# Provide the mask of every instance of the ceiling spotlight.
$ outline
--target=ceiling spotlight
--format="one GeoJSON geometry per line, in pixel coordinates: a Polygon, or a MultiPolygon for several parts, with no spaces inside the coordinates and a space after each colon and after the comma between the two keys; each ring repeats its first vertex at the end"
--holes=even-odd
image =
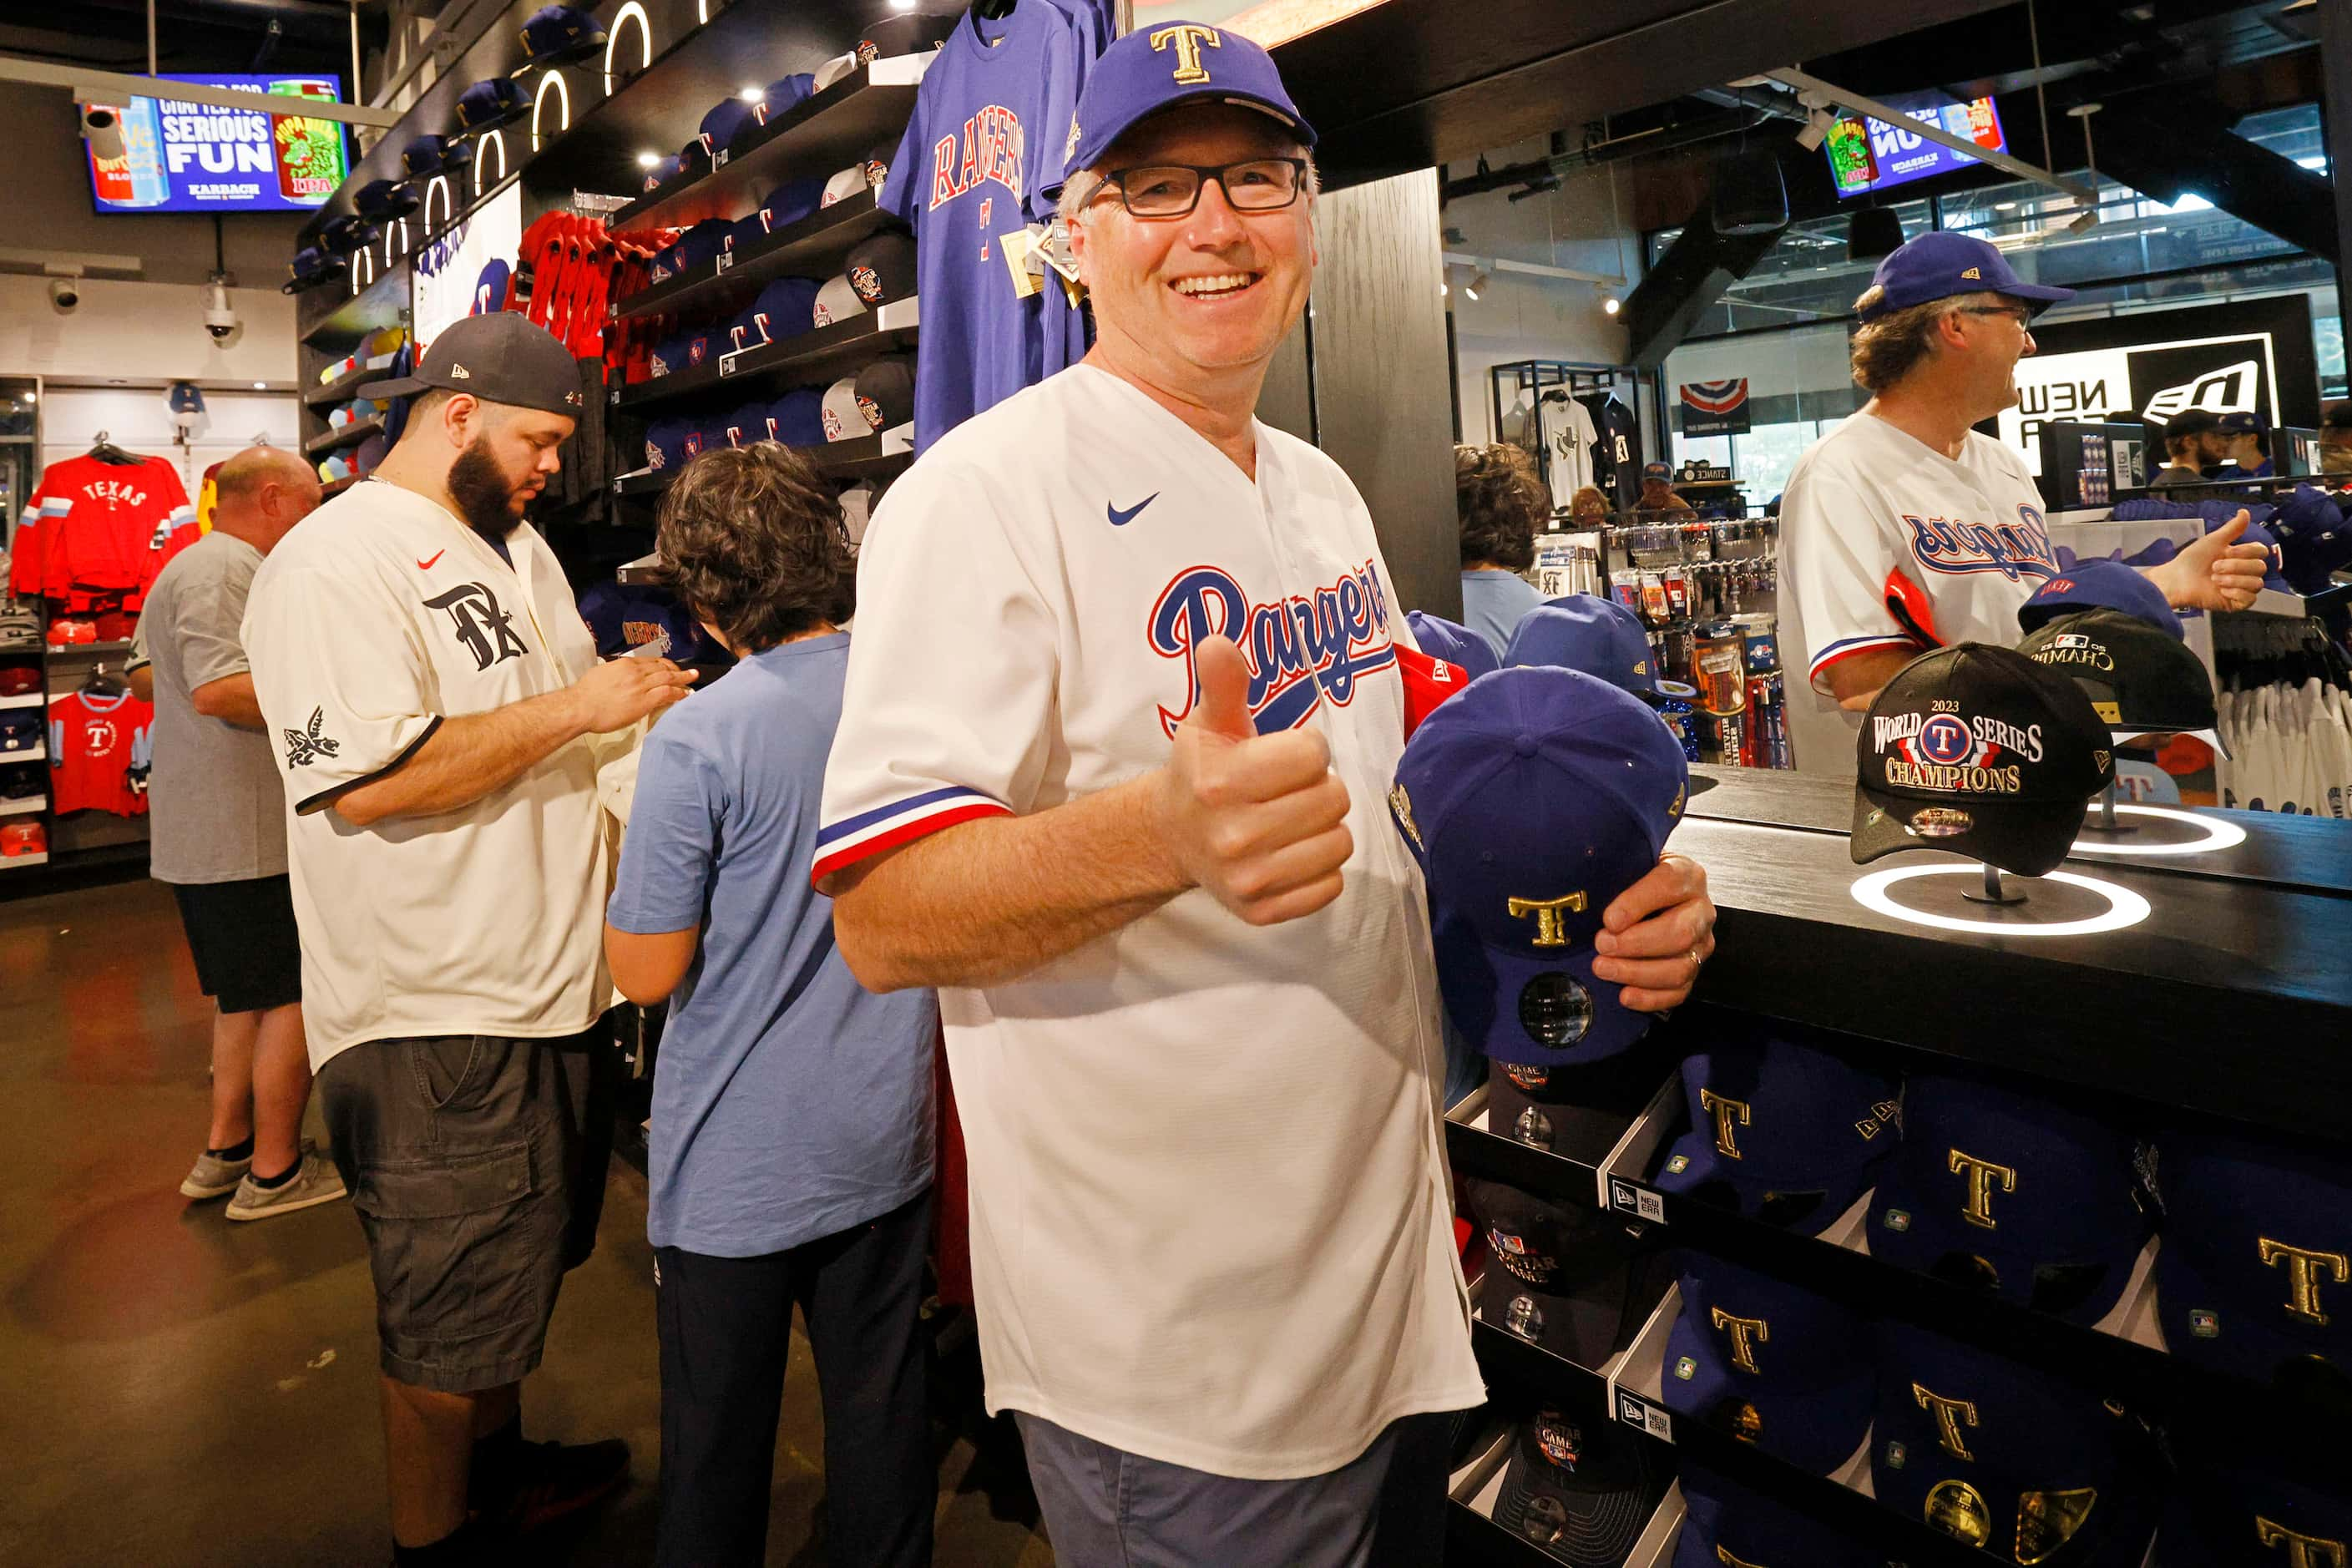
{"type": "Polygon", "coordinates": [[[1616,297],[1612,295],[1603,298],[1602,308],[1605,313],[1612,317],[1620,313],[1622,302],[1616,297]]]}
{"type": "Polygon", "coordinates": [[[1475,270],[1465,288],[1465,298],[1475,301],[1479,299],[1482,292],[1491,281],[1491,275],[1484,269],[1475,270]]]}
{"type": "Polygon", "coordinates": [[[751,104],[757,104],[762,101],[764,94],[763,89],[758,86],[747,86],[739,89],[737,96],[740,101],[751,104]]]}
{"type": "Polygon", "coordinates": [[[21,401],[28,405],[37,404],[38,395],[37,391],[28,391],[21,395],[21,401]]]}
{"type": "Polygon", "coordinates": [[[895,11],[904,12],[914,10],[918,0],[889,0],[890,8],[895,11]]]}
{"type": "Polygon", "coordinates": [[[1805,127],[1796,136],[1797,144],[1810,152],[1819,150],[1824,142],[1832,125],[1832,119],[1823,108],[1813,108],[1809,112],[1805,127]]]}
{"type": "Polygon", "coordinates": [[[636,155],[637,166],[646,169],[652,169],[663,162],[662,154],[651,152],[642,152],[636,155]]]}

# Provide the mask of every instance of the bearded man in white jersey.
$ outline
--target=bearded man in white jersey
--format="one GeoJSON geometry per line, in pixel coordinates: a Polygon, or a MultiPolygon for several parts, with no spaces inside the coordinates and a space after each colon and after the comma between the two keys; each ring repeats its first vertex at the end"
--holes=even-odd
{"type": "MultiPolygon", "coordinates": [[[[1312,138],[1265,52],[1236,33],[1171,21],[1123,37],[1091,68],[1062,198],[1099,329],[1087,360],[983,412],[933,444],[877,509],[864,546],[841,726],[829,758],[814,875],[834,896],[840,952],[870,989],[937,986],[971,1168],[972,1263],[989,1409],[1016,1411],[1057,1561],[1322,1568],[1438,1561],[1452,1416],[1483,1399],[1455,1249],[1437,1098],[1444,1051],[1423,887],[1382,805],[1405,740],[1400,656],[1413,647],[1361,497],[1328,458],[1252,416],[1270,359],[1304,309],[1314,260],[1312,138]]],[[[1696,865],[1672,856],[1606,910],[1601,974],[1637,1009],[1680,1001],[1712,944],[1713,909],[1696,865]]]]}
{"type": "MultiPolygon", "coordinates": [[[[1810,679],[1788,683],[1787,710],[1795,761],[1801,771],[1851,774],[1860,717],[1893,673],[1927,648],[1970,641],[2014,646],[2021,634],[2016,610],[2058,569],[2037,488],[2021,453],[1973,427],[2017,403],[2015,363],[2035,351],[2030,322],[2040,308],[2071,298],[2073,290],[2023,282],[1989,241],[1939,230],[1911,240],[1884,260],[1857,304],[1852,374],[1872,400],[1802,456],[1789,479],[1781,507],[1780,641],[1810,679]]],[[[2251,605],[2265,574],[2263,548],[2234,543],[2249,519],[2242,513],[2162,565],[2143,569],[2176,608],[2235,609],[2251,605]]]]}

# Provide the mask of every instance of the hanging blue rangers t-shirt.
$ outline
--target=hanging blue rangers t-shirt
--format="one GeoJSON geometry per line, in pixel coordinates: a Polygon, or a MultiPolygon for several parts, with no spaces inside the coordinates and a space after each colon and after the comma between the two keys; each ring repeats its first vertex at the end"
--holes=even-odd
{"type": "Polygon", "coordinates": [[[1006,19],[989,23],[969,11],[929,68],[877,205],[915,228],[921,319],[916,385],[916,450],[919,453],[962,421],[1070,363],[1084,353],[1083,330],[1055,284],[1026,299],[1016,296],[999,237],[1052,216],[1053,205],[1043,193],[1059,181],[1088,47],[1067,16],[1049,5],[1024,0],[1006,19]]]}

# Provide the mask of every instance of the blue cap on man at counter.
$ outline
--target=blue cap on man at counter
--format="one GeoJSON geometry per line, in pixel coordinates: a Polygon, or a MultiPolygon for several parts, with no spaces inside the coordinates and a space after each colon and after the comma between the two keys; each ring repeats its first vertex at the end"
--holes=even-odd
{"type": "Polygon", "coordinates": [[[1989,241],[1949,229],[1928,232],[1905,243],[1878,264],[1872,285],[1857,302],[1856,318],[1866,322],[1896,310],[1962,294],[1993,292],[2042,306],[2074,298],[2073,289],[2027,283],[2019,279],[2000,251],[1989,241]]]}
{"type": "Polygon", "coordinates": [[[1269,53],[1238,32],[1192,22],[1172,21],[1140,27],[1112,43],[1091,67],[1076,110],[1064,175],[1097,165],[1123,133],[1147,117],[1198,99],[1234,104],[1265,112],[1292,132],[1305,148],[1316,145],[1317,135],[1293,101],[1269,53]]]}

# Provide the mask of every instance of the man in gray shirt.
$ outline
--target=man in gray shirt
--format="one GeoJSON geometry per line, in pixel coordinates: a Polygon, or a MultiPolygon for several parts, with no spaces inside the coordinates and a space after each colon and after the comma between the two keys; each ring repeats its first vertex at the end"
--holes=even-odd
{"type": "Polygon", "coordinates": [[[320,482],[297,455],[256,446],[221,465],[213,531],[167,563],[145,597],[131,667],[131,688],[155,706],[150,805],[152,876],[173,886],[203,990],[215,1000],[211,1124],[206,1147],[180,1188],[191,1199],[232,1195],[226,1217],[247,1221],[341,1199],[346,1192],[334,1165],[299,1138],[311,1082],[301,1014],[299,949],[287,868],[285,798],[239,634],[249,587],[268,552],[320,502],[320,482]]]}

